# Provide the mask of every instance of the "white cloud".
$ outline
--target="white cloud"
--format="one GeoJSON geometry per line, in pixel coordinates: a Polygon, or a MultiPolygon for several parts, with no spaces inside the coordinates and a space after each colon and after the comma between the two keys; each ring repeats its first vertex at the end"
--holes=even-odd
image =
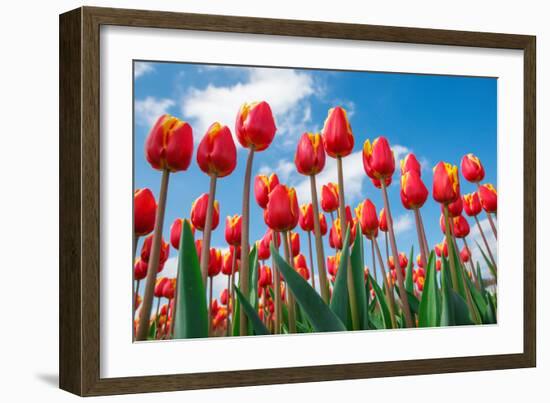
{"type": "Polygon", "coordinates": [[[408,213],[405,213],[394,219],[393,227],[394,225],[394,231],[396,235],[399,234],[409,231],[413,227],[414,223],[413,224],[412,214],[408,213]]]}
{"type": "Polygon", "coordinates": [[[280,181],[280,182],[287,183],[289,179],[292,175],[296,173],[295,163],[287,160],[279,160],[278,165],[274,168],[267,165],[262,165],[259,170],[259,174],[269,175],[272,173],[276,173],[280,181]]]}
{"type": "Polygon", "coordinates": [[[245,80],[230,86],[221,86],[209,85],[203,89],[191,88],[182,99],[181,109],[183,118],[191,120],[195,134],[200,138],[214,121],[218,121],[234,131],[234,123],[238,109],[243,103],[258,100],[264,100],[269,103],[275,116],[278,129],[277,135],[287,135],[300,136],[305,129],[305,124],[311,120],[311,111],[305,99],[315,93],[313,79],[308,73],[287,69],[254,68],[245,70],[245,80]]]}
{"type": "Polygon", "coordinates": [[[135,101],[135,114],[137,119],[137,123],[141,125],[151,127],[161,115],[167,113],[169,109],[175,105],[175,101],[165,98],[159,99],[149,96],[144,99],[135,101]]]}
{"type": "MultiPolygon", "coordinates": [[[[471,226],[471,230],[467,240],[472,254],[472,258],[475,263],[479,262],[482,269],[482,276],[485,278],[492,278],[492,275],[488,269],[488,268],[478,245],[482,248],[485,254],[487,255],[486,247],[478,227],[477,224],[470,222],[471,226]]],[[[481,219],[479,222],[492,253],[498,265],[498,244],[496,239],[495,239],[488,219],[481,219]]]]}
{"type": "Polygon", "coordinates": [[[154,67],[152,63],[144,62],[135,62],[134,67],[134,78],[136,79],[146,74],[150,73],[154,71],[154,67]]]}

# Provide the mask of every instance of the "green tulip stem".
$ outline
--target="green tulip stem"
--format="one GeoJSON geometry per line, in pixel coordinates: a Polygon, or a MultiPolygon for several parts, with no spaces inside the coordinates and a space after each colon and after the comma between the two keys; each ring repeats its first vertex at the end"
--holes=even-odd
{"type": "Polygon", "coordinates": [[[414,323],[409,305],[407,294],[404,284],[403,274],[399,265],[399,257],[393,225],[393,221],[387,194],[387,188],[385,182],[385,177],[380,179],[381,184],[388,229],[390,239],[390,243],[396,269],[397,281],[399,290],[399,294],[404,314],[407,327],[414,327],[414,323]]]}
{"type": "MultiPolygon", "coordinates": [[[[317,266],[319,277],[320,290],[321,296],[325,303],[329,304],[330,298],[329,284],[328,282],[325,263],[325,259],[323,242],[320,225],[318,200],[316,183],[316,179],[314,175],[310,175],[310,183],[312,199],[313,218],[316,250],[317,266]]],[[[313,271],[313,265],[312,267],[312,273],[313,271]]]]}
{"type": "Polygon", "coordinates": [[[422,238],[426,255],[426,262],[428,258],[430,253],[430,248],[428,244],[426,235],[425,228],[423,222],[422,216],[419,211],[418,215],[419,217],[419,221],[420,227],[422,234],[422,238]]]}
{"type": "Polygon", "coordinates": [[[421,259],[422,263],[422,267],[426,268],[427,266],[427,256],[428,254],[425,248],[425,243],[424,243],[422,227],[420,219],[420,213],[417,207],[414,210],[416,229],[417,229],[418,243],[419,243],[421,259]]]}
{"type": "Polygon", "coordinates": [[[217,176],[214,174],[210,176],[210,181],[209,196],[204,230],[203,232],[202,249],[200,259],[200,264],[203,283],[206,287],[206,283],[208,275],[208,269],[210,254],[210,249],[212,226],[216,189],[217,176]]]}
{"type": "Polygon", "coordinates": [[[208,328],[208,332],[209,336],[212,336],[212,330],[213,332],[212,325],[212,321],[213,319],[212,314],[212,310],[213,290],[213,278],[211,275],[209,278],[209,292],[208,313],[208,321],[209,319],[208,328]]]}
{"type": "Polygon", "coordinates": [[[307,231],[308,240],[309,254],[309,259],[311,271],[311,282],[312,286],[314,289],[316,288],[315,283],[315,276],[314,272],[315,272],[313,263],[312,244],[311,235],[311,231],[307,231]]]}
{"type": "MultiPolygon", "coordinates": [[[[294,296],[289,287],[286,287],[285,290],[287,294],[286,297],[287,297],[288,309],[289,333],[296,333],[295,304],[295,300],[294,296]]],[[[293,259],[291,254],[291,250],[290,243],[291,245],[290,235],[290,231],[283,231],[283,238],[285,259],[288,263],[290,267],[294,268],[293,259]]]]}
{"type": "MultiPolygon", "coordinates": [[[[275,313],[274,334],[279,334],[280,332],[282,309],[281,303],[282,304],[280,284],[280,273],[276,265],[275,260],[272,255],[272,265],[274,276],[274,289],[275,299],[274,303],[275,313]]],[[[274,249],[278,249],[276,243],[277,232],[273,231],[271,243],[274,249]]]]}
{"type": "Polygon", "coordinates": [[[477,288],[480,289],[480,282],[477,276],[474,263],[472,254],[466,239],[466,237],[462,238],[464,245],[464,246],[468,252],[469,256],[469,261],[471,274],[477,288]]]}
{"type": "MultiPolygon", "coordinates": [[[[230,311],[229,309],[231,305],[232,301],[231,287],[231,283],[232,273],[234,268],[233,266],[234,262],[234,258],[232,260],[232,264],[231,273],[227,275],[227,315],[226,324],[227,322],[226,331],[226,336],[230,336],[231,322],[230,311]]],[[[233,253],[234,257],[236,254],[237,253],[233,253]]]]}
{"type": "Polygon", "coordinates": [[[486,237],[478,219],[476,215],[474,217],[482,238],[490,259],[495,269],[495,272],[497,272],[497,265],[493,255],[490,248],[486,237]]]}
{"type": "Polygon", "coordinates": [[[448,249],[449,253],[448,253],[451,271],[451,276],[453,288],[457,293],[459,291],[458,284],[458,278],[456,270],[455,261],[453,256],[451,256],[450,249],[453,243],[451,233],[448,205],[444,205],[445,230],[445,235],[448,249]]]}
{"type": "MultiPolygon", "coordinates": [[[[239,277],[240,281],[240,290],[244,296],[249,295],[249,255],[250,247],[249,243],[250,211],[250,191],[252,167],[255,149],[251,145],[248,156],[246,166],[243,190],[242,211],[242,225],[241,248],[241,265],[239,277]]],[[[242,337],[248,334],[248,323],[246,314],[244,309],[240,309],[239,328],[239,333],[242,337]]]]}
{"type": "Polygon", "coordinates": [[[147,340],[150,319],[157,273],[159,264],[161,244],[165,211],[170,171],[166,169],[162,171],[161,183],[153,233],[152,244],[148,267],[144,294],[142,304],[140,311],[138,327],[136,334],[136,341],[142,341],[147,340]]]}
{"type": "Polygon", "coordinates": [[[379,262],[382,276],[383,276],[383,283],[386,290],[386,296],[388,304],[390,311],[392,326],[392,328],[397,328],[395,316],[395,299],[393,289],[388,280],[383,260],[377,241],[377,239],[373,236],[371,240],[373,247],[376,252],[379,262]]]}
{"type": "MultiPolygon", "coordinates": [[[[374,277],[375,280],[378,284],[377,275],[377,268],[375,254],[374,246],[374,242],[371,241],[371,249],[372,261],[374,277]]],[[[373,237],[374,239],[374,236],[373,237]]]]}

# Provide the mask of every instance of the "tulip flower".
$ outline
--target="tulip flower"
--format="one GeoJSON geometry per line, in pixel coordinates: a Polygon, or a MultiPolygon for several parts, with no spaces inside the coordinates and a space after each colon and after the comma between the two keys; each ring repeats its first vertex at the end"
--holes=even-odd
{"type": "MultiPolygon", "coordinates": [[[[329,239],[329,243],[331,247],[336,249],[341,250],[343,246],[344,236],[342,229],[340,218],[337,218],[334,222],[330,230],[329,239]]],[[[353,221],[352,221],[350,229],[350,246],[352,244],[351,240],[355,240],[356,227],[353,221]]]]}
{"type": "Polygon", "coordinates": [[[238,271],[239,267],[238,266],[238,259],[236,255],[234,247],[230,247],[222,256],[222,263],[221,270],[222,274],[229,276],[238,271]]]}
{"type": "Polygon", "coordinates": [[[379,229],[384,232],[386,232],[388,231],[388,227],[385,210],[386,209],[382,208],[379,215],[379,229]]]}
{"type": "Polygon", "coordinates": [[[229,301],[229,292],[227,288],[226,288],[221,292],[220,297],[220,301],[222,305],[228,305],[229,301]]]}
{"type": "Polygon", "coordinates": [[[174,298],[175,292],[176,279],[175,278],[173,279],[169,279],[165,282],[163,287],[162,290],[162,296],[170,300],[174,298]]]}
{"type": "MultiPolygon", "coordinates": [[[[463,202],[461,197],[459,197],[454,201],[452,202],[447,205],[449,214],[450,218],[454,217],[459,216],[462,214],[463,208],[463,202]]],[[[445,205],[443,203],[441,206],[441,212],[444,213],[444,209],[445,205]]]]}
{"type": "Polygon", "coordinates": [[[329,183],[326,185],[322,185],[321,204],[322,210],[328,213],[331,213],[337,210],[339,206],[339,194],[338,185],[333,183],[329,183]]]}
{"type": "Polygon", "coordinates": [[[189,124],[169,115],[163,115],[157,121],[151,130],[145,142],[145,157],[153,168],[162,171],[161,184],[159,194],[159,202],[157,208],[153,233],[153,242],[148,273],[146,279],[145,291],[136,334],[136,341],[146,340],[149,327],[153,297],[154,286],[158,269],[162,237],[168,185],[170,172],[186,171],[191,161],[193,150],[193,138],[192,129],[189,124]]]}
{"type": "Polygon", "coordinates": [[[401,193],[400,193],[403,206],[407,209],[412,210],[422,207],[426,201],[429,193],[428,190],[421,179],[419,174],[412,169],[401,176],[401,193]]]}
{"type": "MultiPolygon", "coordinates": [[[[405,269],[407,267],[408,263],[408,259],[404,252],[400,252],[398,256],[398,259],[399,265],[401,269],[405,269]]],[[[395,270],[395,265],[393,256],[389,256],[388,263],[391,270],[395,270]]]]}
{"type": "Polygon", "coordinates": [[[290,238],[291,252],[292,257],[293,257],[297,256],[300,252],[300,239],[299,234],[294,232],[290,232],[289,234],[290,238]]]}
{"type": "Polygon", "coordinates": [[[377,215],[376,208],[370,199],[365,199],[355,210],[363,234],[369,239],[377,236],[378,232],[379,224],[377,215]]]}
{"type": "Polygon", "coordinates": [[[497,192],[493,185],[489,184],[484,184],[479,186],[478,192],[480,201],[483,208],[486,212],[491,213],[496,213],[497,209],[497,192]]]}
{"type": "Polygon", "coordinates": [[[202,253],[202,239],[198,239],[196,240],[195,241],[195,246],[197,254],[197,256],[199,256],[200,257],[202,253]]]}
{"type": "Polygon", "coordinates": [[[138,282],[146,277],[147,273],[147,262],[143,261],[141,258],[137,258],[134,265],[134,279],[138,281],[138,282]]]}
{"type": "Polygon", "coordinates": [[[458,177],[458,171],[457,167],[445,162],[439,162],[433,169],[434,174],[433,183],[433,198],[440,203],[447,205],[455,201],[460,195],[460,189],[458,177]]]}
{"type": "MultiPolygon", "coordinates": [[[[179,246],[182,229],[184,219],[178,218],[176,218],[172,224],[170,228],[170,242],[173,248],[178,249],[179,249],[179,246]]],[[[189,222],[192,232],[193,236],[195,233],[195,229],[192,223],[190,222],[189,222]]]]}
{"type": "Polygon", "coordinates": [[[230,130],[227,126],[223,126],[219,123],[215,122],[208,128],[197,149],[197,163],[200,169],[209,176],[215,176],[221,178],[227,176],[233,172],[236,166],[236,147],[230,130]]]}
{"type": "Polygon", "coordinates": [[[470,227],[468,222],[461,214],[460,216],[454,217],[452,219],[452,223],[453,233],[456,238],[463,238],[467,236],[470,232],[470,227]]]}
{"type": "Polygon", "coordinates": [[[311,232],[314,228],[314,223],[313,208],[311,203],[307,204],[302,204],[300,207],[299,224],[301,229],[306,232],[311,232]]]}
{"type": "Polygon", "coordinates": [[[448,257],[448,251],[447,242],[445,238],[444,238],[442,242],[438,244],[435,245],[434,249],[437,256],[441,258],[442,254],[446,257],[448,257]]]}
{"type": "Polygon", "coordinates": [[[221,270],[222,266],[222,255],[220,250],[215,248],[211,248],[210,251],[210,257],[208,269],[208,276],[212,278],[219,274],[221,270]]]}
{"type": "Polygon", "coordinates": [[[269,287],[273,285],[273,278],[271,268],[265,265],[264,265],[260,267],[259,274],[259,278],[258,283],[259,287],[264,288],[269,287]]]}
{"type": "Polygon", "coordinates": [[[256,242],[256,245],[258,253],[258,260],[263,261],[269,259],[271,255],[269,245],[265,243],[261,240],[260,240],[256,242]]]}
{"type": "Polygon", "coordinates": [[[328,256],[327,259],[327,268],[328,272],[332,277],[334,282],[335,277],[336,277],[340,261],[340,252],[337,252],[335,256],[328,256]]]}
{"type": "Polygon", "coordinates": [[[269,200],[269,195],[272,190],[279,184],[279,180],[276,174],[274,173],[269,176],[261,174],[256,176],[254,184],[254,193],[257,204],[263,209],[265,209],[269,200]]]}
{"type": "Polygon", "coordinates": [[[436,271],[439,271],[437,272],[441,271],[441,260],[437,259],[439,260],[436,260],[436,271]]]}
{"type": "Polygon", "coordinates": [[[307,265],[305,256],[302,254],[298,254],[294,259],[294,267],[297,272],[307,281],[309,281],[310,277],[310,273],[308,268],[307,265]]]}
{"type": "Polygon", "coordinates": [[[149,188],[135,190],[134,195],[134,234],[137,236],[142,236],[147,235],[152,232],[154,228],[157,205],[153,194],[149,188]]]}
{"type": "Polygon", "coordinates": [[[403,175],[404,175],[408,172],[413,171],[417,173],[420,178],[421,174],[421,166],[416,157],[413,153],[410,153],[405,156],[405,158],[400,161],[401,173],[403,175]]]}
{"type": "Polygon", "coordinates": [[[465,263],[469,261],[470,259],[470,254],[469,250],[465,247],[460,251],[460,257],[462,262],[465,263]]]}
{"type": "MultiPolygon", "coordinates": [[[[194,227],[201,231],[205,230],[208,206],[209,202],[209,196],[206,192],[200,196],[192,203],[191,214],[191,221],[194,227]]],[[[211,229],[215,230],[219,224],[219,204],[216,199],[214,202],[214,208],[212,218],[212,222],[211,229]]]]}
{"type": "Polygon", "coordinates": [[[462,174],[467,181],[474,183],[478,183],[482,181],[485,176],[485,172],[482,164],[478,157],[471,153],[469,153],[462,158],[461,163],[461,168],[462,174]]]}
{"type": "MultiPolygon", "coordinates": [[[[153,239],[153,235],[149,235],[145,240],[142,246],[141,255],[141,260],[150,264],[150,259],[152,252],[153,239]]],[[[157,272],[162,271],[164,264],[169,256],[169,244],[165,242],[161,238],[161,246],[160,251],[159,262],[157,266],[157,272]]]]}
{"type": "Polygon", "coordinates": [[[393,175],[395,168],[395,159],[392,151],[386,138],[382,136],[377,138],[373,141],[372,146],[368,139],[364,142],[362,155],[363,159],[363,166],[366,173],[371,179],[383,180],[393,175]]]}
{"type": "Polygon", "coordinates": [[[163,297],[163,292],[165,284],[170,281],[168,278],[164,277],[159,277],[161,278],[157,278],[156,283],[154,289],[154,296],[158,298],[159,298],[163,297]]]}
{"type": "Polygon", "coordinates": [[[328,227],[327,223],[326,218],[323,213],[319,213],[319,217],[320,231],[321,236],[325,236],[326,235],[328,231],[328,227]]]}
{"type": "Polygon", "coordinates": [[[421,268],[423,268],[423,262],[421,256],[421,254],[417,254],[416,261],[417,265],[421,268]]]}
{"type": "Polygon", "coordinates": [[[227,216],[226,219],[225,236],[226,242],[230,245],[238,246],[241,242],[242,224],[242,217],[237,214],[233,216],[227,216]]]}
{"type": "Polygon", "coordinates": [[[477,191],[470,194],[464,195],[463,199],[464,203],[464,209],[467,215],[474,218],[475,221],[485,246],[487,254],[496,270],[497,267],[496,262],[491,251],[489,244],[482,227],[477,217],[482,210],[482,206],[477,191]]]}
{"type": "Polygon", "coordinates": [[[341,107],[338,106],[329,110],[328,115],[325,121],[324,126],[322,131],[323,143],[326,153],[330,156],[334,158],[344,157],[348,155],[352,152],[354,145],[354,138],[350,124],[348,120],[346,111],[341,107]]]}
{"type": "Polygon", "coordinates": [[[295,156],[295,164],[298,172],[304,175],[315,175],[322,171],[325,165],[326,156],[325,155],[325,151],[322,142],[322,138],[320,134],[304,133],[300,139],[297,148],[295,156]]]}
{"type": "Polygon", "coordinates": [[[298,223],[299,217],[299,209],[295,189],[279,184],[271,191],[268,204],[264,212],[264,218],[267,225],[274,231],[283,232],[293,229],[298,223]]]}
{"type": "MultiPolygon", "coordinates": [[[[249,291],[249,256],[248,252],[250,248],[249,241],[250,188],[254,153],[265,150],[271,144],[276,132],[276,127],[272,111],[268,103],[264,101],[260,102],[246,103],[242,105],[237,114],[235,131],[237,138],[242,146],[249,149],[244,178],[242,205],[242,227],[241,248],[243,252],[242,260],[241,264],[242,268],[241,289],[244,295],[248,295],[249,291]]],[[[244,310],[240,310],[240,326],[239,333],[243,336],[247,334],[248,325],[246,316],[244,310]]]]}

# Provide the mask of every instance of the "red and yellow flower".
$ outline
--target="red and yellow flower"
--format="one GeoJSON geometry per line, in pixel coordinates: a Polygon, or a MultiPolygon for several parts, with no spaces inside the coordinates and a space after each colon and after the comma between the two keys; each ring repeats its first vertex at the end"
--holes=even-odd
{"type": "Polygon", "coordinates": [[[378,233],[379,223],[375,206],[370,199],[366,199],[361,203],[359,204],[355,210],[357,219],[358,219],[362,232],[367,238],[372,239],[376,237],[378,233]]]}
{"type": "Polygon", "coordinates": [[[395,160],[393,152],[389,145],[389,143],[385,137],[382,136],[375,139],[372,143],[367,139],[364,143],[362,156],[364,169],[366,173],[371,179],[384,180],[393,175],[395,168],[395,160]]]}
{"type": "Polygon", "coordinates": [[[138,236],[143,236],[152,232],[154,228],[157,208],[157,204],[151,190],[147,188],[134,190],[134,233],[138,236]]]}
{"type": "Polygon", "coordinates": [[[242,219],[241,215],[235,214],[236,215],[226,217],[225,237],[227,244],[237,246],[241,244],[242,225],[242,219]]]}
{"type": "Polygon", "coordinates": [[[275,231],[281,232],[291,230],[297,226],[299,218],[299,208],[295,189],[279,184],[273,189],[269,195],[269,200],[266,208],[264,211],[264,219],[269,228],[275,231]]]}
{"type": "MultiPolygon", "coordinates": [[[[204,193],[192,203],[191,214],[191,221],[194,227],[202,231],[204,230],[206,223],[207,210],[209,201],[209,195],[206,193],[204,193]]],[[[215,200],[213,206],[214,208],[212,214],[212,223],[211,230],[215,230],[219,224],[219,204],[217,200],[215,200]]]]}
{"type": "Polygon", "coordinates": [[[328,115],[324,123],[322,134],[324,149],[328,155],[334,158],[347,156],[352,152],[354,145],[354,138],[350,124],[345,110],[342,107],[338,106],[328,111],[328,115]]]}
{"type": "Polygon", "coordinates": [[[239,142],[244,148],[252,148],[256,151],[261,151],[266,149],[271,144],[276,132],[276,126],[272,111],[268,103],[264,101],[243,104],[239,110],[237,115],[235,127],[236,135],[239,142]]]}
{"type": "Polygon", "coordinates": [[[199,144],[197,151],[197,162],[201,170],[208,175],[214,175],[218,177],[224,177],[230,174],[234,171],[237,162],[236,153],[236,147],[231,132],[227,126],[223,126],[219,123],[215,122],[209,128],[199,144]]]}
{"type": "Polygon", "coordinates": [[[428,190],[421,179],[417,171],[413,170],[409,170],[401,176],[401,190],[400,194],[402,203],[404,207],[410,210],[422,207],[426,201],[429,193],[428,190]]]}
{"type": "Polygon", "coordinates": [[[279,180],[276,174],[272,173],[269,177],[265,175],[261,174],[256,176],[254,183],[254,193],[256,201],[261,208],[265,209],[269,200],[269,195],[272,190],[279,184],[279,180]]]}
{"type": "Polygon", "coordinates": [[[461,168],[462,174],[467,181],[474,183],[478,183],[483,180],[485,176],[485,172],[482,164],[478,157],[471,153],[469,153],[462,158],[461,163],[461,168]]]}
{"type": "Polygon", "coordinates": [[[326,158],[321,135],[317,133],[304,133],[298,143],[297,150],[295,156],[295,164],[298,172],[304,175],[315,175],[322,171],[325,165],[326,158]]]}
{"type": "Polygon", "coordinates": [[[478,192],[480,201],[483,208],[486,212],[491,213],[497,213],[497,192],[492,184],[487,183],[479,186],[478,192]]]}
{"type": "Polygon", "coordinates": [[[440,162],[434,167],[433,187],[432,192],[435,200],[443,204],[447,205],[453,202],[460,197],[460,189],[458,175],[458,168],[448,163],[440,162]]]}
{"type": "Polygon", "coordinates": [[[335,211],[339,208],[339,194],[338,185],[334,183],[330,182],[326,185],[322,185],[321,200],[321,206],[323,210],[328,213],[335,211]]]}

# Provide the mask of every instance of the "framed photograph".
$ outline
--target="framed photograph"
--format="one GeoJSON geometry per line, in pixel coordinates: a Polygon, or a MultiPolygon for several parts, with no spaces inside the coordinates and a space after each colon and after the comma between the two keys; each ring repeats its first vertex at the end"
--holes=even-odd
{"type": "Polygon", "coordinates": [[[530,367],[536,365],[535,280],[536,263],[535,36],[83,7],[60,15],[60,388],[84,396],[530,367]]]}

